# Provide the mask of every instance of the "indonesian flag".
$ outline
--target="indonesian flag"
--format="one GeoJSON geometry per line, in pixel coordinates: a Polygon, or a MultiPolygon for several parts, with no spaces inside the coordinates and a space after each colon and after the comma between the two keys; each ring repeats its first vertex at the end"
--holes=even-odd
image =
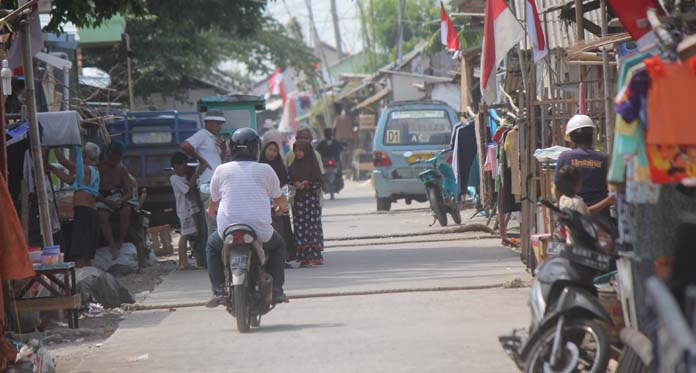
{"type": "Polygon", "coordinates": [[[283,76],[282,71],[284,70],[280,67],[278,67],[272,75],[269,81],[269,89],[270,95],[279,95],[281,98],[284,105],[287,98],[284,86],[283,80],[283,76]]]}
{"type": "Polygon", "coordinates": [[[456,30],[451,20],[445,10],[442,1],[441,4],[441,43],[446,46],[449,51],[458,51],[460,48],[458,37],[456,30]]]}
{"type": "Polygon", "coordinates": [[[509,50],[515,46],[525,35],[524,31],[512,12],[507,6],[504,0],[486,0],[484,28],[484,33],[481,62],[481,89],[484,101],[487,103],[494,103],[497,97],[496,76],[497,68],[504,58],[509,50]]]}
{"type": "Polygon", "coordinates": [[[535,0],[526,0],[526,11],[527,19],[526,19],[528,35],[532,42],[533,46],[533,58],[535,63],[542,59],[547,55],[548,51],[541,25],[539,16],[535,2],[535,0]]]}
{"type": "Polygon", "coordinates": [[[664,15],[664,12],[658,1],[654,0],[609,0],[607,1],[618,17],[621,23],[627,31],[637,43],[640,48],[651,43],[655,40],[654,34],[649,26],[645,27],[639,26],[639,21],[647,18],[647,9],[652,8],[658,9],[658,15],[664,15]]]}

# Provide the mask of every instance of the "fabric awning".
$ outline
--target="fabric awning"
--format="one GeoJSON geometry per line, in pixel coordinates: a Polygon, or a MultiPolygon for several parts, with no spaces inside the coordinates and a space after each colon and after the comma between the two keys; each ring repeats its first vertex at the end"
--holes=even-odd
{"type": "Polygon", "coordinates": [[[382,99],[388,95],[392,92],[391,88],[383,88],[383,89],[379,91],[372,96],[368,98],[356,105],[354,109],[361,109],[370,105],[382,99]]]}

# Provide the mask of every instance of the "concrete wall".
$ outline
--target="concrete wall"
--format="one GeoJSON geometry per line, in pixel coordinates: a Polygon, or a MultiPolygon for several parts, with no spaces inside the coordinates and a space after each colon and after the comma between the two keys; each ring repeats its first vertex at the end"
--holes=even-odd
{"type": "Polygon", "coordinates": [[[393,99],[394,101],[411,100],[417,100],[425,98],[425,92],[422,91],[413,86],[413,84],[423,84],[422,78],[392,74],[389,79],[391,84],[393,99]]]}
{"type": "Polygon", "coordinates": [[[434,100],[440,100],[445,102],[451,106],[457,111],[461,111],[460,108],[461,104],[460,99],[460,88],[458,84],[454,83],[443,83],[441,84],[436,84],[432,86],[432,90],[431,97],[434,100]]]}

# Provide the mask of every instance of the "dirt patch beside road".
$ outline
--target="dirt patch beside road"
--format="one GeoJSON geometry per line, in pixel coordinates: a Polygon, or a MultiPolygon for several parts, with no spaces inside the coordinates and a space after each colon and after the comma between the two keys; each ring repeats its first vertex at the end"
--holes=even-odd
{"type": "MultiPolygon", "coordinates": [[[[89,317],[81,316],[79,321],[80,329],[70,329],[66,327],[51,327],[45,331],[22,335],[22,339],[36,338],[42,340],[47,347],[55,363],[58,372],[71,372],[85,356],[94,353],[99,353],[99,349],[105,340],[111,336],[118,328],[119,322],[123,320],[127,313],[121,309],[106,310],[102,316],[96,317],[89,317]]],[[[176,262],[166,257],[160,259],[155,265],[141,270],[137,273],[133,273],[116,279],[123,285],[140,301],[162,281],[162,277],[176,269],[176,262]]]]}

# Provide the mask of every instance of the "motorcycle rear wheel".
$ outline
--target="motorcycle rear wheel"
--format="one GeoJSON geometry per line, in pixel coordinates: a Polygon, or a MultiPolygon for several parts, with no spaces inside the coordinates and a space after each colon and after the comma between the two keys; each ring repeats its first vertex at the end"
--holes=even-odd
{"type": "MultiPolygon", "coordinates": [[[[594,340],[594,358],[591,366],[586,369],[580,370],[578,365],[549,370],[551,372],[605,372],[609,359],[609,345],[607,333],[596,321],[585,319],[571,319],[564,322],[562,333],[565,337],[581,332],[591,335],[594,340]]],[[[550,323],[536,336],[525,363],[525,372],[530,373],[535,373],[547,371],[544,366],[548,362],[554,340],[556,329],[556,323],[550,323]]],[[[582,343],[578,348],[581,356],[584,351],[582,343]]],[[[568,351],[564,345],[564,352],[568,351]]],[[[579,357],[577,363],[581,362],[579,357]]]]}
{"type": "Polygon", "coordinates": [[[233,289],[235,314],[237,326],[240,333],[245,333],[249,332],[251,324],[251,319],[249,303],[249,290],[246,284],[241,284],[239,285],[234,285],[233,289]]]}
{"type": "Polygon", "coordinates": [[[427,194],[431,209],[434,215],[441,226],[447,226],[447,216],[442,196],[442,194],[438,188],[434,186],[427,186],[427,194]]]}

